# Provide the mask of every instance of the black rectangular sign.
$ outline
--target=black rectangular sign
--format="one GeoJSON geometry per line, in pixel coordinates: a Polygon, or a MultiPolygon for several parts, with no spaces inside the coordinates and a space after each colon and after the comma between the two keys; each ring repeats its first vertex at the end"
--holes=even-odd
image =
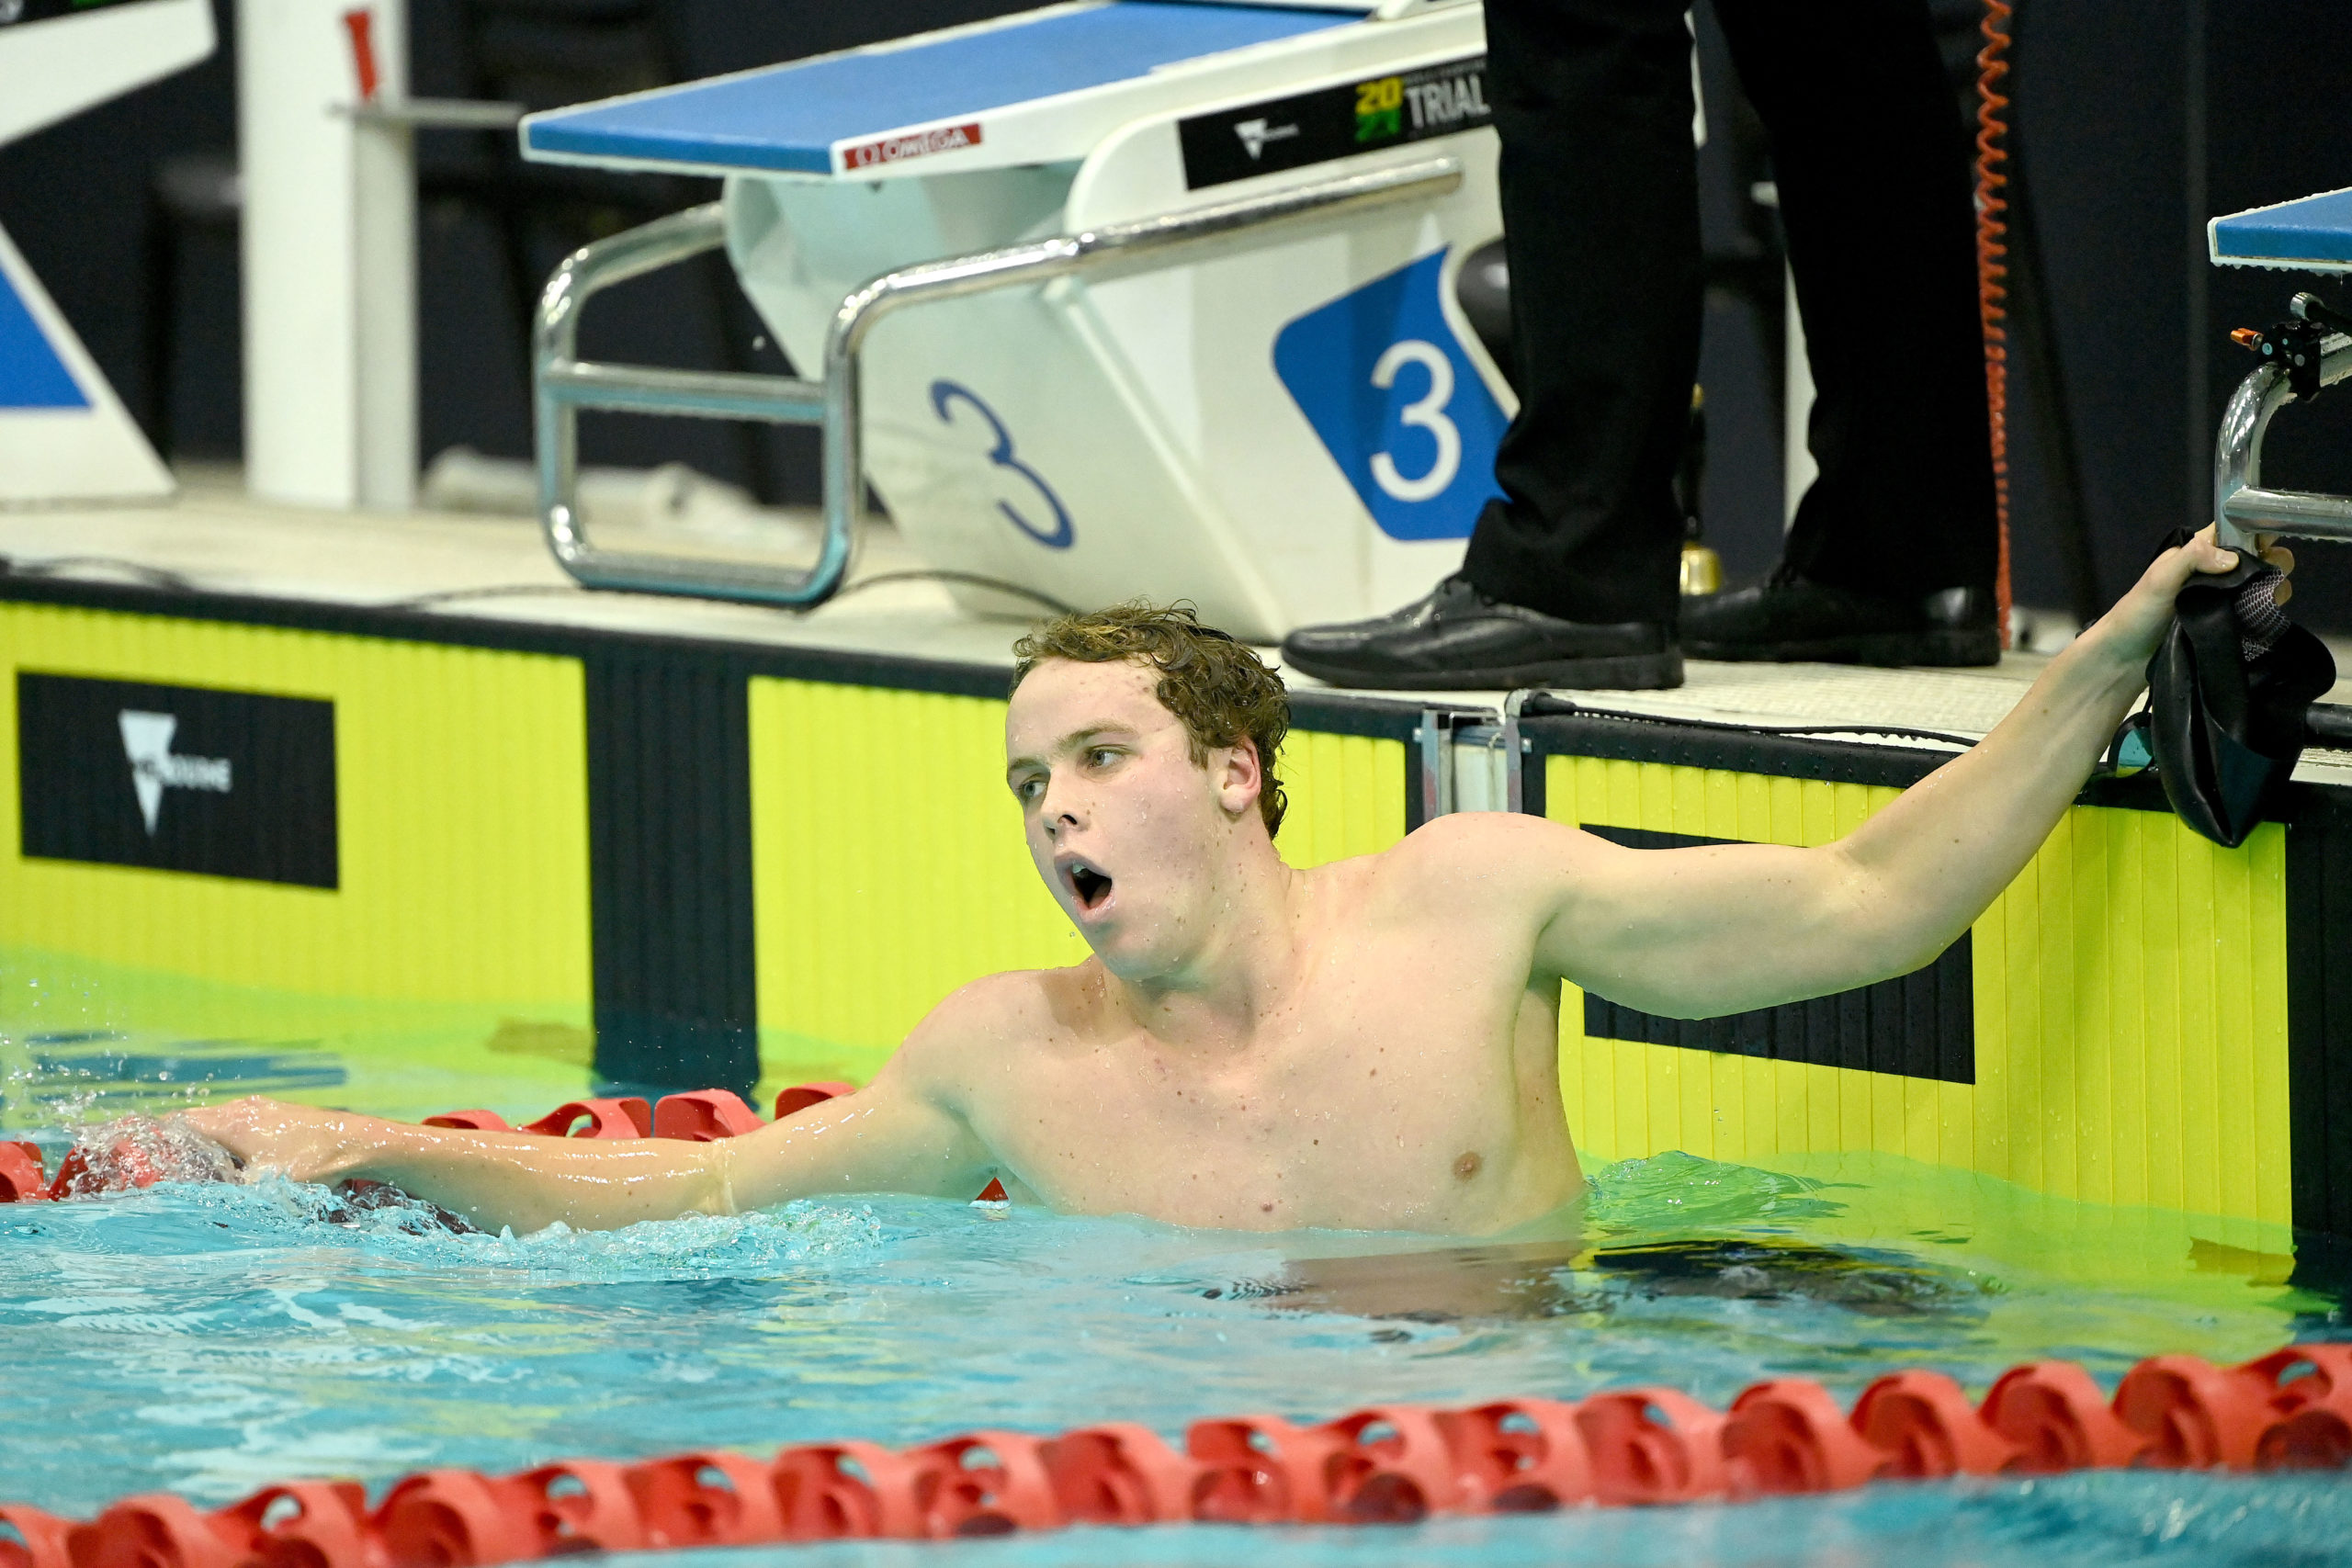
{"type": "Polygon", "coordinates": [[[334,703],[252,693],[18,671],[17,682],[21,845],[26,857],[126,865],[326,888],[338,886],[337,791],[334,703]]]}
{"type": "Polygon", "coordinates": [[[1351,84],[1183,118],[1178,126],[1187,188],[1197,189],[1485,127],[1492,122],[1484,90],[1484,56],[1479,54],[1351,84]]]}

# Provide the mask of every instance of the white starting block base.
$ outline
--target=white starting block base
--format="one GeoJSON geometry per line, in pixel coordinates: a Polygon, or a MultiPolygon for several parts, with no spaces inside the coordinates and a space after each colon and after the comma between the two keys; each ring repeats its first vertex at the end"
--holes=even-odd
{"type": "MultiPolygon", "coordinates": [[[[172,479],[85,348],[4,231],[0,231],[0,506],[168,494],[172,479]]],[[[20,5],[0,18],[0,146],[208,56],[216,43],[209,0],[144,0],[137,5],[23,17],[20,5]]]]}
{"type": "Polygon", "coordinates": [[[1458,307],[1453,281],[1467,253],[1500,234],[1479,8],[1457,3],[1389,21],[1277,6],[1116,0],[1047,7],[980,26],[527,118],[526,152],[550,161],[725,175],[728,251],[744,288],[802,374],[817,375],[843,300],[883,274],[949,257],[985,272],[989,252],[1188,218],[1226,207],[1417,167],[1446,171],[1408,198],[1332,216],[1241,221],[1145,269],[1135,263],[914,303],[875,327],[855,366],[865,473],[907,540],[936,567],[1021,583],[1073,604],[1182,597],[1235,633],[1271,642],[1301,624],[1363,616],[1415,597],[1453,569],[1493,487],[1492,457],[1516,401],[1458,307]]]}
{"type": "Polygon", "coordinates": [[[6,235],[0,230],[0,507],[164,496],[172,491],[173,479],[86,350],[6,235]]]}

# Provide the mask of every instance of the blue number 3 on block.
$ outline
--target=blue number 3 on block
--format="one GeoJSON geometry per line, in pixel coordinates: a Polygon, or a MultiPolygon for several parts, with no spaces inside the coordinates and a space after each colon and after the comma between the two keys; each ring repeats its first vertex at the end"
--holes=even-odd
{"type": "Polygon", "coordinates": [[[1411,541],[1465,538],[1489,499],[1500,493],[1493,474],[1494,455],[1509,422],[1444,312],[1442,292],[1447,252],[1439,251],[1369,282],[1286,323],[1276,335],[1272,357],[1276,374],[1379,529],[1390,538],[1411,541]]]}
{"type": "Polygon", "coordinates": [[[944,423],[954,424],[949,404],[959,401],[967,404],[985,421],[994,438],[994,446],[987,455],[989,462],[1021,476],[1051,510],[1055,525],[1049,529],[1038,527],[1007,501],[999,500],[998,509],[1016,528],[1038,543],[1051,548],[1069,548],[1074,541],[1074,529],[1065,507],[1044,479],[1016,456],[1012,438],[997,414],[970,389],[946,379],[937,379],[930,387],[931,401],[936,415],[944,423]]]}

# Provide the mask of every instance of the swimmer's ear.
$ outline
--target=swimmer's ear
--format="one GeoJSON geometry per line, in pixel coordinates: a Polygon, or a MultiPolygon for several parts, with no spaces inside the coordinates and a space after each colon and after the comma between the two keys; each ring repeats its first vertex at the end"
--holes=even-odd
{"type": "Polygon", "coordinates": [[[1246,737],[1211,755],[1221,803],[1227,811],[1238,818],[1254,809],[1264,786],[1263,772],[1254,740],[1246,737]]]}

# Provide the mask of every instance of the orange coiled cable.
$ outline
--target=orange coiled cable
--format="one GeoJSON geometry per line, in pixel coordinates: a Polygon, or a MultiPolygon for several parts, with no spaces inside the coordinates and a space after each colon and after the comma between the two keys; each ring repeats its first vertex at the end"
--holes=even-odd
{"type": "Polygon", "coordinates": [[[1986,41],[1977,56],[1978,98],[1974,194],[1976,261],[1988,403],[1988,431],[1995,483],[1997,539],[1996,594],[2003,647],[2009,646],[2012,605],[2006,409],[2007,225],[2001,215],[2009,205],[2000,192],[2009,180],[2000,166],[2007,162],[2006,110],[2011,100],[1998,89],[2010,69],[2005,55],[2010,41],[2008,20],[2013,7],[2004,0],[1986,0],[1981,30],[1986,41]]]}

